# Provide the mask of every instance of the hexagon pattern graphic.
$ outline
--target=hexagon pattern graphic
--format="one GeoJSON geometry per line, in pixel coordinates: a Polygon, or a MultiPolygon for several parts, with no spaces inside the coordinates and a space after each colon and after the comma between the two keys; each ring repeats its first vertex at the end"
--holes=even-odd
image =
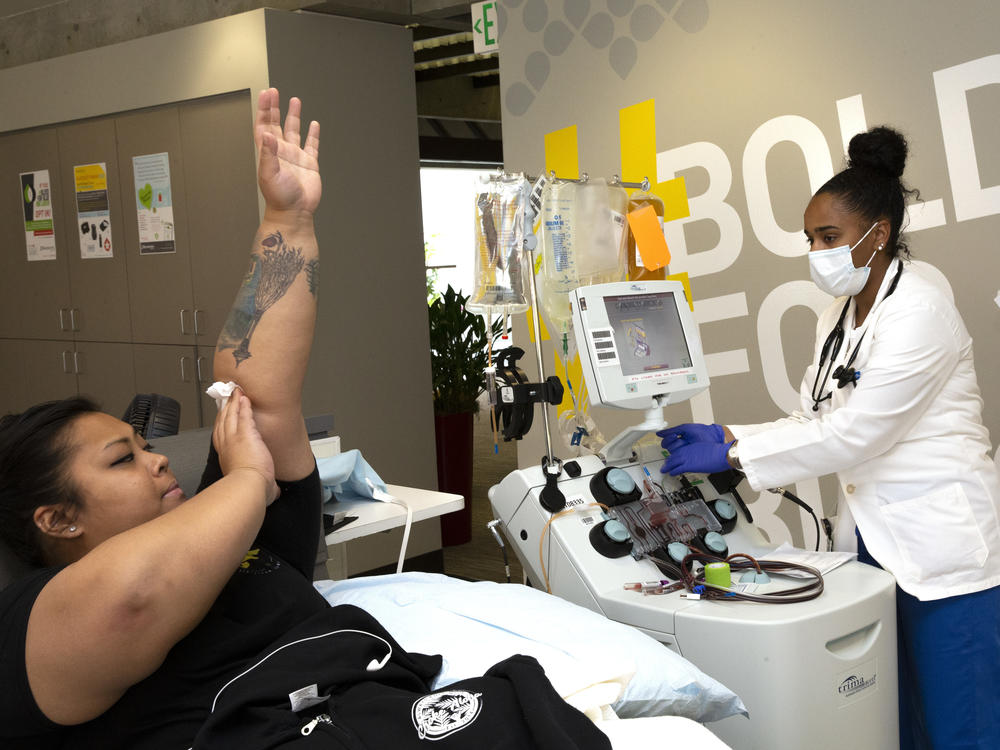
{"type": "Polygon", "coordinates": [[[505,0],[498,8],[498,23],[501,35],[511,17],[518,18],[525,29],[537,38],[536,49],[525,57],[522,79],[508,85],[503,95],[507,110],[517,117],[527,112],[546,83],[555,60],[567,52],[574,43],[584,43],[597,50],[606,51],[608,65],[621,80],[627,80],[639,61],[642,46],[650,42],[669,18],[683,33],[694,34],[705,28],[709,19],[708,0],[656,0],[652,2],[637,0],[605,0],[599,3],[588,0],[564,0],[561,4],[544,0],[505,0]]]}

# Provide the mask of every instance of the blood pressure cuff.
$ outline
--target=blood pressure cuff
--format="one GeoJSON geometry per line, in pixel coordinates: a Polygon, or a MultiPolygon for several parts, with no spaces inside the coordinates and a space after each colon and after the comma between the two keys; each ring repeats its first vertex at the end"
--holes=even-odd
{"type": "Polygon", "coordinates": [[[560,698],[533,657],[514,656],[492,667],[483,677],[464,680],[432,693],[428,684],[441,666],[441,657],[406,653],[370,615],[346,604],[317,614],[280,640],[221,689],[212,708],[212,714],[196,737],[193,750],[236,748],[243,750],[311,749],[362,750],[379,747],[426,750],[429,739],[441,750],[464,748],[479,750],[525,748],[580,750],[611,750],[608,738],[591,721],[560,698]]]}

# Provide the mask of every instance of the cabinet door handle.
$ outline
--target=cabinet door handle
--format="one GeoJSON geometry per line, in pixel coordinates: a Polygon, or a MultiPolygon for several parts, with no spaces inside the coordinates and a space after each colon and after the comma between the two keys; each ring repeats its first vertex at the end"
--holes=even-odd
{"type": "Polygon", "coordinates": [[[196,307],[193,312],[194,329],[194,333],[196,336],[201,334],[200,333],[199,318],[202,311],[196,307]]]}
{"type": "Polygon", "coordinates": [[[65,308],[59,308],[59,312],[60,330],[65,332],[67,330],[65,325],[65,321],[64,317],[66,310],[65,308]]]}
{"type": "Polygon", "coordinates": [[[76,320],[76,316],[77,308],[69,308],[71,331],[79,331],[76,320]]]}
{"type": "Polygon", "coordinates": [[[189,382],[186,371],[185,362],[188,358],[185,356],[180,356],[180,374],[182,382],[189,382]]]}
{"type": "Polygon", "coordinates": [[[202,361],[204,357],[200,356],[195,359],[196,365],[196,373],[197,381],[199,384],[203,383],[202,366],[202,361]]]}
{"type": "Polygon", "coordinates": [[[180,308],[180,327],[182,335],[187,335],[185,320],[185,316],[188,311],[184,308],[180,308]]]}
{"type": "Polygon", "coordinates": [[[68,352],[64,350],[61,352],[62,360],[62,368],[64,374],[69,374],[69,371],[67,363],[67,356],[68,352]]]}
{"type": "Polygon", "coordinates": [[[79,352],[77,351],[73,351],[74,374],[80,374],[80,369],[79,352]]]}

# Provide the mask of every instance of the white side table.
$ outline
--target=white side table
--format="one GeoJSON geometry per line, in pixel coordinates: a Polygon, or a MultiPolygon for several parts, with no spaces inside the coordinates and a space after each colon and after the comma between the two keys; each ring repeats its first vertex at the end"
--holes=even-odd
{"type": "MultiPolygon", "coordinates": [[[[344,512],[349,516],[358,516],[356,520],[326,535],[325,540],[328,547],[328,571],[332,579],[342,579],[347,577],[347,550],[345,542],[404,526],[406,519],[406,510],[396,503],[364,500],[350,500],[327,504],[323,512],[344,512]]],[[[464,508],[465,500],[461,495],[393,485],[387,485],[388,493],[407,503],[412,510],[414,523],[432,518],[464,508]]]]}

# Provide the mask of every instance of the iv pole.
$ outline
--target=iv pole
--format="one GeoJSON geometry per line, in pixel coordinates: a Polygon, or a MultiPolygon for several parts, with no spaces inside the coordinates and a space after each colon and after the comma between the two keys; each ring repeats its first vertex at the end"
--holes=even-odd
{"type": "MultiPolygon", "coordinates": [[[[544,381],[545,377],[544,373],[538,305],[534,269],[534,252],[537,246],[537,237],[529,230],[524,233],[524,249],[528,253],[529,265],[528,281],[529,285],[529,294],[532,310],[531,317],[535,342],[536,360],[539,372],[539,380],[544,381]]],[[[548,414],[548,402],[542,401],[542,414],[545,436],[546,454],[550,464],[557,460],[553,457],[551,435],[548,414]]],[[[533,216],[531,219],[525,221],[533,221],[533,216]]]]}
{"type": "MultiPolygon", "coordinates": [[[[539,312],[535,280],[535,258],[534,253],[537,248],[537,238],[531,229],[538,212],[530,198],[526,196],[526,206],[532,208],[531,212],[525,209],[524,218],[523,246],[530,261],[528,277],[529,285],[529,293],[532,310],[531,317],[535,341],[535,351],[540,380],[545,380],[539,320],[539,312]]],[[[561,471],[561,461],[553,456],[551,434],[548,416],[548,403],[542,402],[542,413],[546,445],[546,458],[549,465],[558,462],[561,471]]],[[[611,183],[628,188],[638,188],[646,192],[649,188],[649,180],[645,176],[641,182],[624,182],[615,174],[611,179],[611,183]]],[[[578,178],[559,178],[554,171],[550,171],[548,179],[572,182],[587,182],[590,176],[585,172],[578,178]]]]}
{"type": "MultiPolygon", "coordinates": [[[[536,362],[540,381],[545,380],[538,302],[535,278],[535,253],[538,243],[532,227],[540,205],[540,195],[536,197],[534,193],[539,184],[529,191],[526,184],[523,189],[528,193],[525,197],[523,247],[529,260],[528,285],[532,313],[531,318],[535,341],[536,362]]],[[[562,461],[553,455],[551,430],[549,422],[548,401],[542,401],[542,416],[544,428],[546,453],[542,460],[541,467],[546,483],[540,494],[540,503],[548,511],[554,513],[564,508],[566,501],[558,486],[558,478],[562,472],[562,461]]],[[[631,183],[623,182],[615,175],[613,182],[624,187],[636,187],[648,191],[649,183],[647,177],[640,183],[631,183]]],[[[585,182],[590,178],[584,172],[579,179],[568,180],[576,182],[585,182]]],[[[553,170],[550,174],[550,179],[554,180],[559,179],[553,170]]],[[[659,411],[661,422],[663,411],[659,411]]]]}
{"type": "MultiPolygon", "coordinates": [[[[537,211],[533,206],[530,193],[526,198],[526,206],[531,207],[532,211],[525,210],[524,215],[525,226],[523,246],[529,258],[528,284],[532,313],[531,317],[535,341],[536,361],[539,372],[539,380],[544,382],[545,378],[543,362],[539,312],[535,278],[535,251],[537,247],[537,239],[532,228],[537,211]]],[[[566,504],[565,498],[558,486],[558,479],[562,472],[562,461],[553,455],[551,433],[549,422],[548,401],[542,401],[542,417],[545,435],[546,453],[541,462],[541,467],[546,484],[540,493],[539,500],[542,507],[552,513],[562,510],[566,504]]]]}

